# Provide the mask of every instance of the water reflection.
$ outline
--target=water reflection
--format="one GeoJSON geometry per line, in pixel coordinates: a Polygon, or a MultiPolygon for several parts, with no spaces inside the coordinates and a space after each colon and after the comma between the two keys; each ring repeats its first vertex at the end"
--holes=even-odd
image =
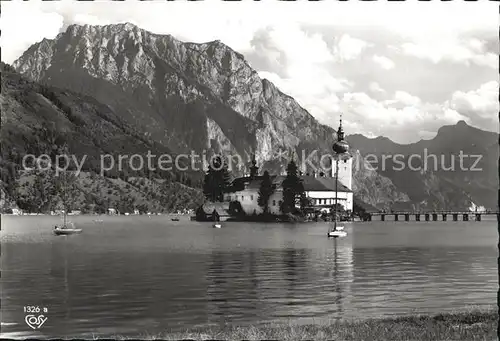
{"type": "Polygon", "coordinates": [[[259,307],[259,282],[257,268],[256,252],[243,253],[241,252],[227,252],[213,251],[210,256],[210,265],[206,274],[207,284],[207,294],[209,302],[209,323],[226,323],[236,319],[242,319],[254,317],[258,315],[259,307]]]}
{"type": "Polygon", "coordinates": [[[324,306],[322,310],[323,314],[319,312],[318,316],[328,319],[335,319],[345,317],[350,310],[349,305],[351,294],[351,283],[353,280],[353,273],[352,248],[347,240],[339,240],[335,239],[331,240],[330,247],[324,250],[324,254],[318,256],[316,268],[323,273],[324,282],[320,289],[323,293],[317,297],[323,301],[324,306]]]}
{"type": "Polygon", "coordinates": [[[338,258],[337,243],[337,239],[334,239],[334,243],[333,268],[333,278],[334,286],[336,294],[335,304],[337,307],[340,316],[341,315],[342,315],[344,310],[342,306],[342,299],[343,301],[342,292],[342,281],[339,280],[339,267],[338,258]]]}
{"type": "Polygon", "coordinates": [[[309,276],[307,264],[308,264],[310,256],[308,250],[304,249],[296,249],[288,248],[282,251],[281,250],[284,269],[284,278],[286,282],[286,296],[289,301],[284,304],[289,305],[295,305],[296,299],[295,293],[297,289],[302,283],[307,282],[309,276]]]}

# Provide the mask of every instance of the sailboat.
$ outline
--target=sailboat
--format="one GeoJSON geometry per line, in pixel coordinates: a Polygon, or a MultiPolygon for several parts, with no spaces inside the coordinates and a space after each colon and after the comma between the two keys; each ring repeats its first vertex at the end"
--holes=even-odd
{"type": "Polygon", "coordinates": [[[67,180],[67,174],[65,169],[63,173],[64,179],[62,185],[63,195],[62,197],[63,209],[61,212],[62,220],[62,224],[54,226],[54,235],[68,235],[81,233],[83,229],[75,227],[74,223],[68,221],[67,218],[68,197],[67,188],[68,187],[67,180]]]}
{"type": "Polygon", "coordinates": [[[333,145],[333,150],[337,155],[336,159],[335,182],[335,199],[333,219],[333,227],[330,228],[327,234],[328,238],[335,238],[348,236],[342,225],[337,225],[337,207],[338,185],[339,155],[348,152],[348,145],[346,141],[344,141],[344,135],[342,127],[342,119],[340,119],[340,124],[339,128],[337,132],[337,141],[333,145]]]}
{"type": "Polygon", "coordinates": [[[330,229],[330,230],[327,235],[331,238],[345,237],[347,236],[347,232],[343,230],[344,227],[342,226],[336,226],[336,223],[334,223],[334,227],[330,229]],[[337,229],[339,228],[337,227],[341,227],[342,229],[337,229]]]}
{"type": "Polygon", "coordinates": [[[63,223],[60,225],[56,225],[54,228],[54,233],[57,235],[66,235],[77,234],[82,232],[82,228],[76,228],[73,222],[71,222],[67,221],[67,214],[65,210],[63,210],[62,217],[63,223]]]}

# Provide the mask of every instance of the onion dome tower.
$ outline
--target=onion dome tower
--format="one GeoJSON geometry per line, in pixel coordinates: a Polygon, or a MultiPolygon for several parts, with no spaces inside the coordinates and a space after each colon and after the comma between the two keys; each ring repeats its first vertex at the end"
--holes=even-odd
{"type": "Polygon", "coordinates": [[[253,154],[252,157],[252,166],[250,168],[250,178],[253,179],[257,177],[258,176],[258,172],[259,168],[256,164],[257,164],[255,157],[255,154],[253,154]]]}
{"type": "Polygon", "coordinates": [[[337,141],[335,141],[332,147],[334,154],[332,160],[332,171],[331,176],[336,178],[343,185],[349,189],[352,189],[352,157],[349,152],[349,145],[345,138],[343,129],[342,124],[342,118],[341,116],[339,127],[337,131],[337,141]]]}
{"type": "Polygon", "coordinates": [[[342,117],[340,120],[340,124],[337,133],[337,140],[333,145],[333,151],[337,154],[343,154],[348,152],[349,148],[348,142],[344,140],[344,132],[342,126],[342,117]]]}

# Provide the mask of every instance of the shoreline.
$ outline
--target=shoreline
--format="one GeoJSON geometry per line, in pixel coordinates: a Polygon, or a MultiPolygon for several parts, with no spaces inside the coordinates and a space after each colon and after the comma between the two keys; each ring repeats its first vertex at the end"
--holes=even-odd
{"type": "MultiPolygon", "coordinates": [[[[497,340],[498,314],[496,310],[474,310],[462,312],[421,315],[423,314],[388,318],[374,318],[365,320],[337,321],[327,324],[308,324],[304,325],[280,324],[267,324],[260,326],[233,326],[229,325],[216,327],[198,327],[182,332],[165,332],[153,335],[149,334],[140,336],[141,339],[150,340],[158,339],[167,340],[179,340],[183,339],[200,340],[350,340],[384,340],[468,340],[497,340]]],[[[115,335],[114,339],[127,340],[134,338],[115,335]]]]}

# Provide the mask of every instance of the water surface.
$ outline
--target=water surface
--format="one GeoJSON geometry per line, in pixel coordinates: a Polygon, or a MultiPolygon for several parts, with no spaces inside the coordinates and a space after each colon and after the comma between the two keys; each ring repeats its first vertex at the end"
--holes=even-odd
{"type": "Polygon", "coordinates": [[[190,222],[185,218],[173,223],[167,216],[102,217],[103,223],[94,222],[95,217],[81,216],[72,219],[85,232],[72,236],[53,236],[52,228],[59,218],[47,216],[2,216],[1,240],[1,316],[3,337],[82,337],[123,335],[136,336],[160,332],[167,329],[180,330],[197,325],[233,323],[242,325],[271,322],[318,323],[335,319],[365,318],[420,313],[435,313],[465,309],[471,306],[489,308],[495,303],[498,285],[496,221],[467,222],[379,222],[346,224],[347,238],[336,240],[326,239],[327,223],[316,223],[299,225],[239,223],[225,223],[224,229],[213,229],[209,223],[190,222]],[[35,332],[25,324],[23,306],[46,307],[48,320],[35,332]]]}

